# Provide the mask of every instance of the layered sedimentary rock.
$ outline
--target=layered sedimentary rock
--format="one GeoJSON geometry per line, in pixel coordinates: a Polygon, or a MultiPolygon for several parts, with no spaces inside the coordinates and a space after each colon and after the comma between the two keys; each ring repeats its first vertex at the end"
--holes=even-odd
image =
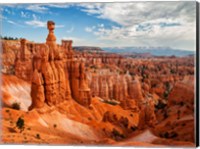
{"type": "Polygon", "coordinates": [[[66,81],[64,67],[64,63],[62,59],[62,56],[59,49],[56,44],[56,38],[53,32],[54,28],[54,23],[50,21],[47,25],[48,25],[49,32],[48,36],[46,40],[46,44],[36,44],[36,47],[38,47],[37,53],[34,56],[33,61],[34,71],[32,79],[31,94],[32,100],[32,104],[31,108],[39,108],[43,107],[44,103],[46,103],[51,106],[61,102],[65,100],[66,96],[66,81]]]}
{"type": "Polygon", "coordinates": [[[188,104],[193,105],[194,103],[194,77],[192,76],[185,76],[183,80],[181,81],[176,82],[170,93],[168,97],[168,106],[170,106],[178,104],[188,104]]]}
{"type": "Polygon", "coordinates": [[[91,98],[90,90],[88,86],[87,81],[85,74],[85,67],[83,62],[79,60],[73,59],[73,55],[72,42],[71,40],[62,40],[62,45],[56,45],[56,38],[54,34],[54,30],[55,26],[54,22],[48,21],[47,25],[49,32],[46,40],[46,44],[38,44],[36,43],[31,46],[33,49],[32,51],[34,55],[32,59],[33,67],[31,91],[32,103],[30,109],[43,107],[45,103],[51,106],[55,105],[62,102],[67,99],[72,98],[82,105],[87,106],[90,104],[91,98]]]}
{"type": "Polygon", "coordinates": [[[151,126],[152,127],[155,125],[156,121],[155,110],[154,105],[155,107],[155,102],[153,97],[144,96],[144,95],[141,82],[139,76],[135,76],[133,80],[129,73],[124,74],[120,74],[115,72],[111,72],[108,70],[102,70],[98,73],[96,73],[92,74],[88,73],[88,77],[89,79],[92,96],[96,96],[100,97],[104,100],[110,102],[115,101],[119,101],[121,106],[125,109],[127,109],[135,111],[140,111],[140,119],[139,128],[143,129],[147,126],[151,126]],[[130,102],[132,101],[136,102],[137,106],[136,106],[130,102]]]}
{"type": "Polygon", "coordinates": [[[114,99],[120,101],[122,101],[128,99],[134,99],[137,101],[139,101],[143,99],[141,84],[137,77],[135,77],[134,81],[128,73],[124,75],[120,75],[120,74],[113,72],[108,71],[110,70],[102,70],[98,73],[92,74],[88,74],[90,87],[91,88],[92,96],[98,96],[104,99],[114,99]]]}
{"type": "Polygon", "coordinates": [[[2,51],[0,55],[1,63],[1,72],[5,74],[15,74],[15,63],[17,56],[17,54],[20,48],[20,44],[19,40],[12,40],[14,41],[7,40],[9,41],[5,40],[1,40],[1,47],[2,51]]]}
{"type": "MultiPolygon", "coordinates": [[[[86,59],[87,59],[86,64],[87,65],[92,65],[90,64],[97,66],[97,67],[102,65],[103,64],[116,65],[120,64],[121,60],[122,60],[122,56],[117,54],[112,53],[108,53],[102,50],[103,51],[95,51],[95,47],[93,52],[92,50],[89,51],[85,50],[84,49],[81,53],[79,49],[77,53],[76,51],[76,56],[78,57],[82,57],[86,59]]],[[[75,49],[77,49],[76,46],[75,49]]]]}
{"type": "Polygon", "coordinates": [[[18,77],[23,79],[27,81],[30,81],[32,76],[33,71],[32,64],[32,55],[27,46],[27,42],[26,39],[21,39],[21,45],[20,49],[17,54],[17,57],[15,63],[15,75],[18,77]]]}
{"type": "Polygon", "coordinates": [[[71,89],[72,97],[79,103],[83,105],[87,106],[89,105],[91,101],[91,97],[90,88],[89,89],[88,85],[85,72],[85,67],[83,62],[82,61],[78,61],[72,60],[69,66],[69,77],[71,89]]]}

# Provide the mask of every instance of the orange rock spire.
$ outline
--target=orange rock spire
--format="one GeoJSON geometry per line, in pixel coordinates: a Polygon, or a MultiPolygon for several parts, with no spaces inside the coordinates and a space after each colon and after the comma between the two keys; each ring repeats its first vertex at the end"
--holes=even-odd
{"type": "Polygon", "coordinates": [[[46,43],[48,44],[49,43],[56,43],[56,38],[54,34],[55,24],[53,21],[48,21],[47,24],[47,28],[49,31],[49,33],[46,39],[46,43]]]}

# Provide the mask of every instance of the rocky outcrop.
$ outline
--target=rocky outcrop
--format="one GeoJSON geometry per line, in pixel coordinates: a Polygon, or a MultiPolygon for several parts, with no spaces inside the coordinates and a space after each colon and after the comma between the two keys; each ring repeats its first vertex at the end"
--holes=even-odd
{"type": "Polygon", "coordinates": [[[21,45],[20,49],[17,54],[17,57],[15,63],[15,75],[18,77],[23,79],[27,81],[30,81],[32,76],[33,71],[32,64],[32,55],[27,46],[27,40],[25,39],[21,39],[21,45]]]}
{"type": "Polygon", "coordinates": [[[143,99],[141,84],[138,78],[136,76],[134,80],[133,81],[129,74],[121,75],[115,72],[111,72],[108,70],[101,70],[100,72],[93,74],[88,73],[89,82],[92,94],[92,96],[98,96],[104,99],[114,99],[120,101],[122,101],[128,99],[133,99],[137,101],[138,102],[143,99]]]}
{"type": "MultiPolygon", "coordinates": [[[[87,59],[86,64],[87,65],[94,65],[98,67],[99,66],[106,64],[112,65],[116,65],[120,64],[121,61],[123,57],[120,55],[112,53],[108,53],[104,51],[96,50],[96,48],[92,49],[94,50],[84,50],[80,52],[80,51],[79,49],[77,53],[76,51],[76,57],[81,57],[87,59]]],[[[76,47],[75,47],[76,49],[78,48],[76,47]]]]}
{"type": "Polygon", "coordinates": [[[15,74],[15,62],[17,55],[18,52],[20,48],[20,42],[17,40],[13,41],[9,41],[1,40],[1,44],[0,45],[2,49],[2,51],[0,55],[1,61],[1,72],[4,74],[15,74]]]}
{"type": "Polygon", "coordinates": [[[60,52],[60,48],[57,47],[56,42],[56,38],[53,32],[54,28],[54,22],[49,21],[47,24],[48,25],[49,33],[47,39],[46,44],[37,44],[36,47],[38,47],[37,53],[34,56],[33,61],[34,71],[32,79],[31,94],[32,100],[32,104],[30,109],[35,108],[39,108],[43,107],[44,103],[46,103],[50,106],[57,104],[65,100],[66,98],[66,84],[64,66],[64,61],[62,60],[62,56],[60,52]]]}
{"type": "Polygon", "coordinates": [[[46,44],[34,44],[34,49],[33,51],[34,55],[32,60],[33,64],[33,69],[34,71],[32,75],[31,95],[32,99],[32,104],[30,109],[43,107],[46,104],[52,106],[60,103],[70,98],[72,98],[82,105],[89,106],[91,99],[90,89],[89,89],[85,73],[85,67],[83,62],[79,60],[73,59],[73,55],[72,42],[71,40],[67,41],[63,40],[61,46],[56,44],[56,38],[54,34],[54,30],[55,26],[54,22],[48,20],[47,26],[49,30],[49,33],[46,40],[46,44]]]}
{"type": "Polygon", "coordinates": [[[130,97],[130,98],[134,99],[139,103],[143,102],[144,97],[143,97],[141,84],[138,77],[136,76],[134,80],[129,83],[129,89],[128,87],[129,91],[130,95],[129,93],[130,97]]]}
{"type": "Polygon", "coordinates": [[[193,105],[194,103],[194,89],[195,91],[194,84],[194,77],[192,76],[185,76],[183,80],[176,83],[172,89],[172,90],[169,95],[168,98],[168,106],[170,106],[178,104],[186,104],[193,105]]]}
{"type": "Polygon", "coordinates": [[[70,66],[69,69],[69,77],[71,89],[73,99],[74,99],[79,103],[85,106],[87,106],[89,105],[91,101],[91,97],[90,88],[88,86],[87,80],[85,72],[85,67],[83,62],[81,60],[80,62],[76,61],[72,61],[70,66]]]}

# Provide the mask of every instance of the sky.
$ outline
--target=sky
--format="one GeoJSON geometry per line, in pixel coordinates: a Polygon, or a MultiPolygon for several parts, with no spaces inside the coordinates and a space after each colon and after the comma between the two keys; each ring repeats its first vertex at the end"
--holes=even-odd
{"type": "Polygon", "coordinates": [[[2,27],[2,36],[7,36],[21,38],[25,38],[30,41],[39,42],[45,42],[48,32],[46,25],[48,20],[53,20],[56,24],[55,34],[57,38],[57,43],[60,43],[62,39],[69,39],[73,40],[73,46],[87,46],[110,47],[128,47],[132,46],[137,47],[170,47],[176,49],[195,51],[196,26],[195,17],[196,13],[195,8],[195,1],[172,1],[166,2],[162,2],[145,2],[119,3],[79,3],[45,4],[10,4],[0,6],[1,15],[0,16],[2,27]]]}

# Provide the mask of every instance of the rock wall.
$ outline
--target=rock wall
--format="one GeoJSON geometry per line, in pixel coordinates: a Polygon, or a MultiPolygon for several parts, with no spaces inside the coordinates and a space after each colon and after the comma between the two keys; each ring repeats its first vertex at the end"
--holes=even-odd
{"type": "Polygon", "coordinates": [[[142,90],[140,82],[136,76],[134,80],[132,80],[132,78],[128,73],[124,75],[121,75],[117,73],[113,73],[107,70],[103,70],[99,72],[94,74],[92,74],[88,73],[89,87],[90,85],[92,96],[98,96],[104,99],[114,99],[120,101],[122,101],[128,99],[133,99],[137,101],[141,100],[143,99],[142,90]]]}
{"type": "Polygon", "coordinates": [[[23,79],[27,81],[30,81],[32,76],[33,71],[32,62],[32,54],[29,50],[27,46],[27,40],[25,39],[23,39],[19,42],[21,42],[21,46],[19,52],[18,50],[17,57],[15,63],[15,75],[18,77],[23,79]]]}

